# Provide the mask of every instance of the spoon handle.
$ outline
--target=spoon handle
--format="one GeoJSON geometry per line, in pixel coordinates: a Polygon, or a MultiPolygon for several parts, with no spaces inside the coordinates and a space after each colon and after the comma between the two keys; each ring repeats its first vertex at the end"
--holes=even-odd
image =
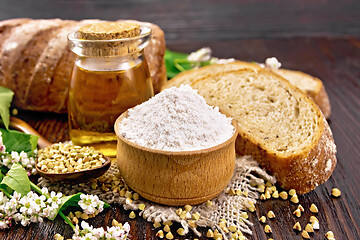
{"type": "Polygon", "coordinates": [[[44,148],[49,146],[53,144],[52,143],[39,134],[39,133],[28,124],[22,120],[12,116],[10,118],[10,127],[19,131],[21,131],[25,133],[34,135],[39,136],[38,142],[38,146],[41,148],[44,148]]]}

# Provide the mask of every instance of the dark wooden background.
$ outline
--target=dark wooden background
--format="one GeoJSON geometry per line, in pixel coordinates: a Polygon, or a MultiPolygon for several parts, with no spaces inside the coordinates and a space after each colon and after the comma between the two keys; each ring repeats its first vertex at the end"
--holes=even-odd
{"type": "MultiPolygon", "coordinates": [[[[31,0],[27,1],[1,0],[0,5],[0,19],[19,17],[46,18],[60,17],[65,19],[78,19],[89,18],[114,19],[129,18],[156,23],[164,29],[168,47],[173,50],[189,52],[207,45],[212,48],[215,56],[262,62],[266,57],[275,56],[282,62],[285,68],[301,70],[322,79],[329,95],[333,111],[330,121],[338,151],[338,164],[330,180],[313,191],[300,197],[300,203],[307,209],[314,202],[319,208],[320,230],[312,235],[312,239],[324,239],[325,232],[332,229],[337,239],[360,239],[360,148],[360,1],[291,1],[268,1],[262,0],[250,1],[173,1],[127,0],[123,1],[67,0],[59,1],[31,0]],[[344,194],[338,199],[333,199],[329,193],[334,186],[340,188],[344,194]]],[[[307,210],[299,220],[292,214],[296,205],[279,200],[272,200],[258,204],[256,213],[249,214],[251,220],[254,224],[253,230],[254,234],[250,239],[268,239],[257,219],[272,209],[277,217],[270,224],[274,232],[271,237],[275,239],[303,239],[291,229],[297,220],[304,227],[311,215],[307,210]]],[[[67,115],[27,112],[20,111],[19,117],[25,120],[52,142],[68,140],[67,115]]],[[[17,225],[6,231],[0,231],[0,239],[51,239],[55,233],[63,233],[67,237],[71,237],[71,228],[57,218],[54,222],[48,221],[25,228],[17,225]]],[[[114,217],[121,222],[130,221],[132,239],[155,239],[155,229],[141,218],[130,220],[128,216],[129,212],[125,211],[119,206],[114,206],[89,222],[97,227],[108,226],[114,217]]],[[[193,239],[191,235],[186,238],[193,239]]]]}
{"type": "Polygon", "coordinates": [[[0,20],[18,17],[43,18],[57,18],[71,19],[98,18],[111,20],[120,19],[133,19],[152,22],[158,24],[166,33],[166,39],[169,43],[182,40],[201,41],[234,40],[248,38],[267,38],[297,36],[329,36],[360,35],[360,0],[355,0],[0,0],[0,20]]]}

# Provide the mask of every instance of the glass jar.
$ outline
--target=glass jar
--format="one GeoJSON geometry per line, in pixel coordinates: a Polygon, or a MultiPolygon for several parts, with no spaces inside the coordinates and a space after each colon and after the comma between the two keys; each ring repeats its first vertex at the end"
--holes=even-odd
{"type": "Polygon", "coordinates": [[[144,49],[147,45],[151,36],[151,29],[144,26],[140,26],[140,35],[134,37],[128,38],[104,40],[99,39],[93,40],[81,39],[78,32],[73,32],[68,35],[69,48],[77,55],[74,65],[69,88],[68,110],[69,132],[70,138],[73,143],[77,145],[87,145],[92,146],[97,150],[108,156],[116,156],[116,136],[114,132],[114,123],[118,116],[129,108],[133,107],[147,100],[154,95],[152,83],[147,63],[144,54],[144,49]]]}

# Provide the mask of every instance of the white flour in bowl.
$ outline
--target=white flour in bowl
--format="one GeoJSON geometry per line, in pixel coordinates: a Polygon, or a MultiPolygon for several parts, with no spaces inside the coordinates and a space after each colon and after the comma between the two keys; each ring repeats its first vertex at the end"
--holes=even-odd
{"type": "Polygon", "coordinates": [[[231,138],[235,130],[231,123],[232,119],[220,113],[218,107],[214,107],[207,105],[204,98],[188,85],[183,85],[178,88],[174,87],[165,90],[155,96],[147,101],[133,108],[128,110],[128,116],[124,118],[119,126],[119,131],[125,139],[148,148],[169,151],[190,151],[204,149],[212,147],[222,143],[231,138]]]}

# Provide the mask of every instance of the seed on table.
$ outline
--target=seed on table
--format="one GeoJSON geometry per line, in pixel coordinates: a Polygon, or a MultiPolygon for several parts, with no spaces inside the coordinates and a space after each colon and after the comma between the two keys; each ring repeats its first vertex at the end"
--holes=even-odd
{"type": "Polygon", "coordinates": [[[161,227],[161,223],[156,221],[153,223],[154,228],[158,228],[161,227]]]}
{"type": "Polygon", "coordinates": [[[231,227],[230,225],[228,229],[233,233],[237,231],[237,227],[235,225],[231,225],[231,227]]]}
{"type": "Polygon", "coordinates": [[[334,238],[335,237],[333,232],[332,231],[328,231],[325,235],[325,236],[327,239],[334,238]]]}
{"type": "Polygon", "coordinates": [[[271,197],[271,195],[269,191],[268,190],[265,194],[266,199],[270,199],[271,197]]]}
{"type": "Polygon", "coordinates": [[[311,224],[314,230],[319,230],[319,222],[317,221],[315,221],[312,223],[311,224]]]}
{"type": "Polygon", "coordinates": [[[170,228],[168,224],[167,226],[166,223],[163,229],[165,232],[170,232],[170,228]]]}
{"type": "Polygon", "coordinates": [[[78,211],[75,212],[75,217],[80,218],[81,218],[82,214],[82,212],[78,211]]]}
{"type": "Polygon", "coordinates": [[[174,237],[172,233],[170,232],[168,232],[165,237],[167,238],[165,239],[173,239],[174,237]]]}
{"type": "Polygon", "coordinates": [[[277,190],[275,191],[274,192],[272,195],[273,198],[279,198],[279,194],[277,190]]]}
{"type": "Polygon", "coordinates": [[[315,204],[311,204],[310,209],[311,212],[314,213],[318,213],[318,209],[316,205],[315,204]]]}
{"type": "Polygon", "coordinates": [[[212,230],[210,229],[209,228],[206,235],[209,239],[210,238],[214,237],[214,234],[212,230]]]}
{"type": "Polygon", "coordinates": [[[290,189],[289,191],[289,195],[293,196],[296,195],[296,190],[294,189],[290,189]]]}
{"type": "Polygon", "coordinates": [[[270,226],[269,225],[265,225],[264,229],[265,233],[272,233],[272,230],[270,226]]]}
{"type": "Polygon", "coordinates": [[[192,206],[190,205],[185,205],[184,207],[185,211],[190,212],[192,210],[192,206]]]}
{"type": "Polygon", "coordinates": [[[294,229],[300,232],[301,230],[301,226],[299,222],[296,222],[294,226],[293,225],[293,229],[294,229]]]}
{"type": "Polygon", "coordinates": [[[301,218],[301,210],[300,209],[296,209],[293,213],[295,216],[299,218],[300,216],[301,218]]]}
{"type": "Polygon", "coordinates": [[[164,225],[172,226],[172,224],[173,224],[171,220],[168,220],[164,222],[164,225]]]}
{"type": "Polygon", "coordinates": [[[275,215],[273,211],[269,211],[267,215],[269,219],[271,219],[275,218],[275,215]]]}
{"type": "Polygon", "coordinates": [[[137,216],[136,215],[134,211],[131,211],[129,215],[130,220],[131,219],[133,219],[137,216]]]}
{"type": "Polygon", "coordinates": [[[181,236],[185,235],[185,232],[184,228],[178,228],[177,233],[181,236]]]}
{"type": "Polygon", "coordinates": [[[305,230],[303,230],[301,234],[303,238],[308,239],[310,239],[310,237],[307,231],[305,230]]]}
{"type": "Polygon", "coordinates": [[[261,194],[260,199],[262,200],[266,200],[267,199],[265,195],[266,194],[261,194]]]}
{"type": "Polygon", "coordinates": [[[310,223],[316,222],[314,221],[319,222],[319,220],[314,216],[310,216],[310,221],[309,219],[310,223]]]}
{"type": "Polygon", "coordinates": [[[302,205],[300,203],[297,208],[298,209],[302,210],[300,211],[303,212],[304,212],[304,209],[302,205]]]}
{"type": "Polygon", "coordinates": [[[188,220],[188,222],[189,226],[193,228],[197,228],[196,221],[194,220],[188,220]]]}
{"type": "Polygon", "coordinates": [[[296,204],[299,203],[299,200],[297,195],[296,194],[292,195],[292,196],[290,200],[292,202],[296,204]]]}
{"type": "Polygon", "coordinates": [[[261,216],[259,219],[260,222],[265,223],[266,221],[266,217],[265,216],[261,216]]]}
{"type": "Polygon", "coordinates": [[[138,207],[139,210],[143,211],[145,208],[145,204],[139,204],[138,207]]]}
{"type": "Polygon", "coordinates": [[[333,188],[331,193],[333,197],[339,197],[341,195],[341,191],[337,188],[333,188]]]}
{"type": "Polygon", "coordinates": [[[314,231],[314,230],[311,224],[307,224],[305,228],[305,230],[309,233],[313,233],[314,231]]]}
{"type": "Polygon", "coordinates": [[[134,194],[133,192],[133,198],[134,200],[138,200],[140,198],[139,194],[135,192],[134,194]]]}
{"type": "Polygon", "coordinates": [[[156,233],[156,237],[158,237],[162,239],[163,237],[164,239],[164,232],[161,230],[160,230],[156,233]]]}
{"type": "Polygon", "coordinates": [[[81,218],[84,220],[90,219],[89,218],[88,214],[84,213],[82,213],[81,218]]]}

